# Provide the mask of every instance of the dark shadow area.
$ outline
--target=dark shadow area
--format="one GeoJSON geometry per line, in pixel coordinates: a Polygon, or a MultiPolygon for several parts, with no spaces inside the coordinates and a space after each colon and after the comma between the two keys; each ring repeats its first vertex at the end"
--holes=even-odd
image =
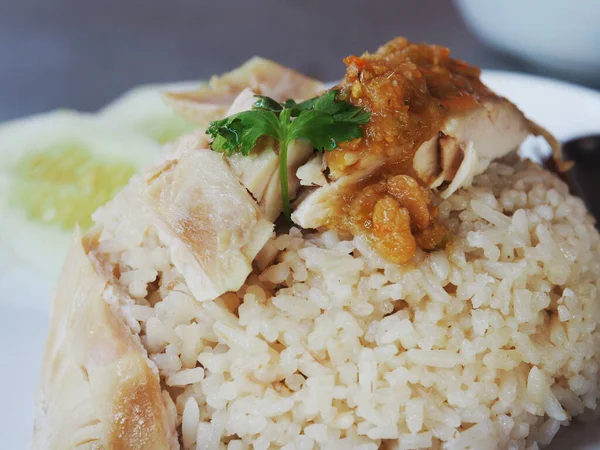
{"type": "Polygon", "coordinates": [[[544,449],[548,450],[596,450],[600,444],[600,426],[599,424],[575,422],[568,427],[561,429],[552,442],[553,443],[544,449]]]}

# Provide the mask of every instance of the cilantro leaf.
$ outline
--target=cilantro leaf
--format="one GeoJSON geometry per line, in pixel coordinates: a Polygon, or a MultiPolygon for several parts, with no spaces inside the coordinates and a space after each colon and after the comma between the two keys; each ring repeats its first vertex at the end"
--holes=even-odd
{"type": "Polygon", "coordinates": [[[253,109],[261,109],[268,110],[276,112],[280,112],[284,107],[279,103],[275,100],[269,97],[257,95],[254,96],[259,99],[253,104],[253,109]]]}
{"type": "Polygon", "coordinates": [[[310,142],[317,151],[330,151],[337,148],[340,143],[362,137],[361,125],[366,124],[370,119],[370,113],[359,107],[338,99],[339,90],[330,90],[320,96],[298,103],[291,99],[281,103],[269,97],[256,95],[258,100],[253,104],[253,109],[236,114],[221,120],[211,122],[206,131],[213,139],[211,146],[213,150],[226,153],[229,157],[237,152],[247,157],[259,138],[264,135],[271,136],[279,142],[280,165],[279,170],[284,213],[290,223],[291,209],[288,187],[287,152],[291,140],[302,139],[310,142]]]}
{"type": "Polygon", "coordinates": [[[361,124],[363,117],[358,117],[358,120],[352,117],[339,120],[334,116],[322,112],[317,110],[312,110],[299,115],[293,123],[290,133],[291,139],[300,138],[310,141],[315,148],[319,151],[328,151],[338,148],[339,143],[362,137],[362,132],[358,125],[361,124]]]}
{"type": "Polygon", "coordinates": [[[317,110],[333,115],[338,108],[346,106],[353,108],[357,108],[350,104],[345,102],[336,102],[337,95],[339,94],[339,90],[330,90],[320,96],[298,103],[291,99],[288,99],[283,105],[284,107],[292,110],[292,117],[296,117],[304,111],[317,110]]]}
{"type": "Polygon", "coordinates": [[[267,135],[271,136],[278,140],[281,140],[280,131],[279,120],[276,114],[271,111],[261,110],[251,110],[238,113],[221,120],[211,122],[206,132],[214,138],[211,144],[212,149],[219,152],[224,152],[229,156],[235,153],[240,153],[247,157],[260,136],[267,135]]]}

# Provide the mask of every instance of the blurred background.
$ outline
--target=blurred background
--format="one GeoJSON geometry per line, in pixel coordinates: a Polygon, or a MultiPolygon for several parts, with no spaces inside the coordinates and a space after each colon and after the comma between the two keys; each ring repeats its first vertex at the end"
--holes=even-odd
{"type": "Polygon", "coordinates": [[[485,68],[519,71],[559,77],[598,87],[600,80],[580,61],[561,60],[561,52],[569,56],[577,55],[585,45],[592,46],[584,50],[600,58],[600,4],[594,0],[558,1],[531,0],[527,1],[432,0],[396,1],[374,0],[240,0],[218,1],[183,0],[115,0],[99,2],[75,0],[0,0],[0,121],[61,107],[93,111],[133,86],[142,83],[200,79],[232,69],[254,54],[268,57],[324,80],[337,79],[345,69],[340,59],[349,54],[372,50],[394,36],[403,35],[413,40],[449,46],[455,56],[485,68]],[[553,60],[558,67],[542,68],[530,62],[536,58],[543,61],[553,60]],[[478,31],[490,46],[477,37],[473,30],[478,31]],[[577,8],[576,3],[593,8],[577,8]],[[566,20],[569,14],[577,17],[566,20]]]}

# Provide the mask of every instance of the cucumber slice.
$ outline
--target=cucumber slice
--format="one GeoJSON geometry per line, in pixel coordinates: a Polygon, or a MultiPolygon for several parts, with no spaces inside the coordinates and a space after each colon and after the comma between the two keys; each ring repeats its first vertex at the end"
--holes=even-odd
{"type": "Polygon", "coordinates": [[[99,112],[102,117],[120,125],[127,127],[152,139],[160,144],[170,142],[192,131],[199,126],[183,118],[174,112],[162,99],[162,93],[169,91],[191,90],[199,88],[203,83],[197,82],[181,82],[183,83],[145,85],[134,88],[106,106],[99,112]]]}
{"type": "Polygon", "coordinates": [[[77,223],[84,230],[90,226],[92,212],[112,198],[140,168],[155,159],[160,149],[156,142],[95,116],[66,111],[57,111],[11,122],[0,126],[0,223],[0,244],[6,251],[53,274],[57,273],[70,243],[72,232],[77,223]]]}

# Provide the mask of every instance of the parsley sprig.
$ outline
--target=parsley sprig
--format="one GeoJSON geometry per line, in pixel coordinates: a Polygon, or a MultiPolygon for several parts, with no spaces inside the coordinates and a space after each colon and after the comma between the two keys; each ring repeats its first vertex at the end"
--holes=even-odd
{"type": "Polygon", "coordinates": [[[290,99],[281,103],[269,97],[256,95],[257,99],[251,110],[238,113],[221,120],[211,122],[205,133],[213,137],[211,145],[212,150],[225,153],[229,156],[238,153],[248,156],[259,138],[265,135],[271,136],[279,142],[280,167],[279,168],[284,214],[290,221],[291,207],[288,189],[287,155],[289,143],[295,139],[303,139],[309,141],[318,152],[330,151],[338,147],[339,143],[362,137],[361,125],[366,124],[370,118],[370,113],[345,101],[338,99],[339,90],[330,90],[320,96],[298,103],[290,99]]]}

